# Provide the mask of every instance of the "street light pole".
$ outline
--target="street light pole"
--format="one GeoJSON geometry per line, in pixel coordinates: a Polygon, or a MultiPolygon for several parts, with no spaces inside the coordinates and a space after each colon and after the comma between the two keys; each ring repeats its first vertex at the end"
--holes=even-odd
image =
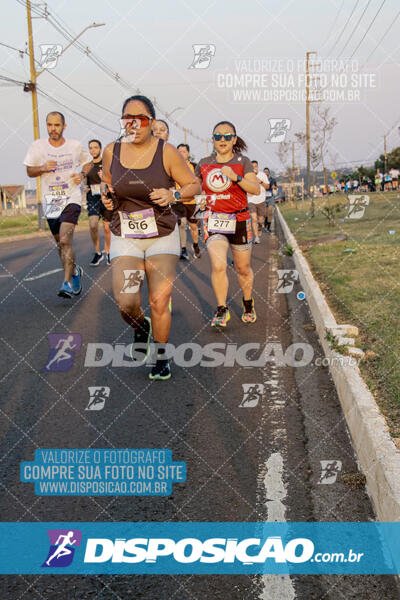
{"type": "MultiPolygon", "coordinates": [[[[24,85],[24,91],[31,92],[32,94],[32,105],[33,127],[34,140],[39,139],[40,135],[39,126],[38,103],[36,82],[38,77],[45,69],[37,72],[35,67],[34,48],[32,25],[31,6],[30,0],[26,0],[27,17],[29,48],[30,70],[30,82],[24,85]]],[[[40,177],[36,177],[36,196],[38,211],[38,226],[41,230],[42,201],[41,194],[41,181],[40,177]]],[[[57,57],[61,56],[71,45],[75,43],[78,38],[85,33],[88,29],[105,25],[104,23],[93,23],[82,30],[62,51],[57,57]]]]}
{"type": "MultiPolygon", "coordinates": [[[[32,24],[30,0],[26,0],[29,46],[30,68],[30,75],[31,77],[29,86],[27,91],[31,91],[32,95],[32,107],[34,140],[39,139],[40,135],[39,129],[38,106],[36,83],[36,74],[34,56],[34,48],[32,30],[32,24]]],[[[41,199],[41,179],[39,175],[36,179],[36,198],[38,210],[38,228],[41,229],[41,214],[42,210],[41,199]]]]}

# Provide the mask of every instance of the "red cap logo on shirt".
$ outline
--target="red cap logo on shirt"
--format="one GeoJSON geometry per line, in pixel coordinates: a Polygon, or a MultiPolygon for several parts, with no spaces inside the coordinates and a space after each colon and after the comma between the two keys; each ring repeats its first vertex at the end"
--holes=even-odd
{"type": "Polygon", "coordinates": [[[219,168],[213,168],[207,175],[206,180],[206,184],[209,189],[215,192],[222,192],[228,189],[231,184],[231,180],[224,175],[219,168]]]}

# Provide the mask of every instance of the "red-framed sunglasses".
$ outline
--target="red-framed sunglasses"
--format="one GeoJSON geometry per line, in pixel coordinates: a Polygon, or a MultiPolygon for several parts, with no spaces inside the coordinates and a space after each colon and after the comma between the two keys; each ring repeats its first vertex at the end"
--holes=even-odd
{"type": "Polygon", "coordinates": [[[137,129],[149,126],[150,122],[154,118],[142,114],[136,115],[124,114],[120,120],[120,123],[122,127],[126,128],[126,126],[130,125],[134,128],[137,129]]]}

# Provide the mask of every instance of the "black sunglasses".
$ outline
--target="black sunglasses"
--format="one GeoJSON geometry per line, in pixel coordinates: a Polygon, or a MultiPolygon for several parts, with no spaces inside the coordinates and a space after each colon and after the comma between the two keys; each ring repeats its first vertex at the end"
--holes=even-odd
{"type": "Polygon", "coordinates": [[[216,141],[221,141],[222,138],[226,139],[224,140],[227,141],[231,141],[232,138],[236,137],[236,134],[232,133],[224,134],[214,133],[213,135],[213,139],[216,141]]]}

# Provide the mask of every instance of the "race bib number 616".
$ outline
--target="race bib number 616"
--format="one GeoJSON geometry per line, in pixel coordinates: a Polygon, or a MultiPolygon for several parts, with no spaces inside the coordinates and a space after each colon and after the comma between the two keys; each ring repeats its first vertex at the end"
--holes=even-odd
{"type": "Polygon", "coordinates": [[[158,230],[153,209],[152,208],[141,211],[136,211],[131,213],[119,211],[121,226],[121,237],[128,238],[149,238],[158,236],[158,230]]]}

